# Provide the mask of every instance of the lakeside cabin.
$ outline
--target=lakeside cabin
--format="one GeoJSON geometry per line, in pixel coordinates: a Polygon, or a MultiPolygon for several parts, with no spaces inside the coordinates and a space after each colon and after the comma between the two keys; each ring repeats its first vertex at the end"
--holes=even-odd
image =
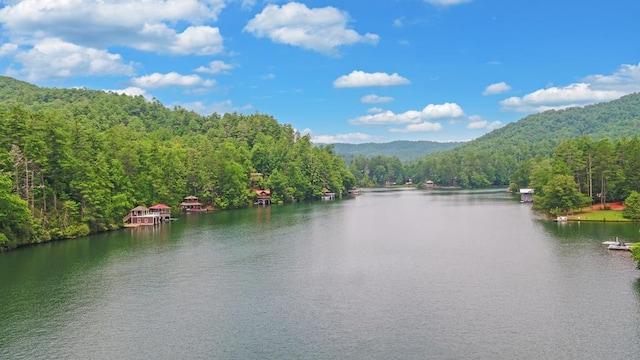
{"type": "Polygon", "coordinates": [[[124,221],[126,227],[134,227],[138,226],[143,225],[151,226],[160,224],[162,221],[162,217],[159,213],[151,212],[150,209],[144,206],[138,206],[131,210],[129,214],[123,218],[123,223],[124,221]]]}
{"type": "Polygon", "coordinates": [[[519,190],[521,197],[521,202],[533,202],[533,199],[534,189],[527,188],[523,188],[519,190]]]}
{"type": "Polygon", "coordinates": [[[256,196],[254,201],[254,205],[271,205],[270,189],[255,189],[256,196]]]}
{"type": "Polygon", "coordinates": [[[152,214],[156,214],[160,216],[162,221],[170,221],[171,219],[171,207],[168,206],[163,204],[157,204],[150,207],[149,208],[149,212],[152,214]]]}
{"type": "Polygon", "coordinates": [[[254,191],[255,193],[254,205],[270,205],[271,203],[270,189],[262,189],[264,182],[264,174],[256,172],[250,174],[250,189],[254,191]]]}
{"type": "Polygon", "coordinates": [[[180,207],[181,211],[191,212],[195,212],[206,211],[201,202],[200,202],[198,197],[192,195],[184,198],[182,203],[180,203],[180,207]]]}
{"type": "Polygon", "coordinates": [[[423,183],[423,188],[427,189],[431,189],[435,188],[435,185],[433,181],[429,180],[428,180],[423,183]]]}
{"type": "Polygon", "coordinates": [[[327,190],[328,191],[324,191],[321,197],[322,200],[324,201],[335,200],[335,196],[336,196],[334,192],[331,192],[327,190]]]}

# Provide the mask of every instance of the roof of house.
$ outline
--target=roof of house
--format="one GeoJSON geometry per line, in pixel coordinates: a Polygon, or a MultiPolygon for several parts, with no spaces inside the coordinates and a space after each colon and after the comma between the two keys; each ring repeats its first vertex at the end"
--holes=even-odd
{"type": "Polygon", "coordinates": [[[132,211],[148,211],[149,209],[144,206],[138,206],[131,210],[132,211]]]}
{"type": "Polygon", "coordinates": [[[157,204],[152,206],[148,209],[160,210],[168,209],[172,208],[168,206],[163,204],[157,204]]]}

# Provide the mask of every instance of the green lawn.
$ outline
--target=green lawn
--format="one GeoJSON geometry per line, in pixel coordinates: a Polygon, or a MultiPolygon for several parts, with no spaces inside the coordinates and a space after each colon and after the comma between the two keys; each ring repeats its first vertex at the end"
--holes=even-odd
{"type": "Polygon", "coordinates": [[[603,221],[626,222],[631,222],[631,220],[622,217],[622,211],[612,210],[598,210],[596,211],[588,211],[574,214],[568,217],[569,220],[582,221],[603,221]]]}

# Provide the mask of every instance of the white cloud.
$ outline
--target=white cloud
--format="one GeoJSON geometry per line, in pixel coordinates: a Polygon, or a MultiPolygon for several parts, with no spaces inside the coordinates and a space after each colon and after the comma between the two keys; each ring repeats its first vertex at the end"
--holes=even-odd
{"type": "Polygon", "coordinates": [[[367,115],[349,120],[349,123],[355,125],[386,125],[409,124],[422,124],[425,120],[442,119],[452,119],[464,116],[464,112],[460,106],[454,103],[445,103],[443,104],[429,104],[420,111],[410,110],[400,114],[396,114],[391,111],[380,112],[372,115],[367,115]]]}
{"type": "Polygon", "coordinates": [[[224,61],[216,60],[209,63],[207,67],[201,66],[194,70],[197,72],[213,74],[229,74],[231,70],[236,67],[234,65],[225,63],[224,61]]]}
{"type": "Polygon", "coordinates": [[[491,122],[484,120],[481,116],[477,115],[473,115],[469,117],[469,122],[465,128],[473,130],[481,129],[492,130],[497,128],[502,125],[502,121],[495,121],[491,122]]]}
{"type": "Polygon", "coordinates": [[[619,67],[618,70],[611,75],[593,75],[585,77],[583,81],[590,84],[592,88],[596,90],[624,92],[625,94],[640,91],[640,63],[637,65],[633,65],[625,64],[619,67]]]}
{"type": "Polygon", "coordinates": [[[116,75],[133,75],[133,68],[132,64],[124,64],[121,56],[117,54],[112,54],[106,51],[92,48],[83,47],[52,38],[46,38],[35,44],[30,50],[17,52],[13,58],[22,65],[20,69],[12,69],[8,71],[9,75],[15,75],[24,76],[27,81],[35,81],[47,79],[65,78],[71,76],[116,75]]]}
{"type": "Polygon", "coordinates": [[[210,0],[206,1],[190,0],[173,1],[159,0],[112,0],[90,1],[82,0],[50,1],[24,0],[15,2],[0,9],[0,22],[8,38],[17,39],[22,44],[33,44],[45,37],[55,37],[62,41],[80,46],[105,49],[110,46],[131,47],[140,50],[179,54],[214,54],[222,51],[222,39],[218,28],[200,25],[205,22],[216,21],[219,14],[225,6],[224,0],[210,0]],[[181,34],[177,30],[177,26],[189,25],[181,34]]]}
{"type": "Polygon", "coordinates": [[[132,96],[142,96],[148,99],[149,99],[149,96],[146,90],[142,89],[138,87],[130,87],[123,89],[111,90],[107,90],[105,91],[132,96]]]}
{"type": "Polygon", "coordinates": [[[386,73],[379,72],[373,73],[366,73],[362,71],[353,71],[348,75],[344,75],[338,78],[334,81],[333,86],[338,88],[345,87],[358,87],[381,86],[391,86],[409,84],[409,80],[395,73],[390,75],[386,73]]]}
{"type": "Polygon", "coordinates": [[[361,104],[362,103],[374,104],[377,103],[386,103],[394,101],[393,97],[383,96],[379,96],[375,94],[372,94],[364,96],[360,99],[361,104]]]}
{"type": "Polygon", "coordinates": [[[395,133],[402,133],[425,132],[436,132],[442,130],[442,127],[440,123],[423,122],[416,124],[410,124],[405,127],[401,129],[397,128],[393,128],[388,131],[395,133]]]}
{"type": "Polygon", "coordinates": [[[511,97],[500,102],[501,109],[505,111],[526,112],[536,112],[585,105],[612,100],[633,92],[640,92],[640,64],[636,65],[622,65],[611,75],[591,75],[586,77],[580,82],[561,87],[554,86],[544,89],[540,89],[521,97],[511,97]]]}
{"type": "Polygon", "coordinates": [[[447,6],[456,5],[470,2],[473,0],[423,0],[427,3],[434,4],[432,5],[447,6]]]}
{"type": "Polygon", "coordinates": [[[350,20],[349,15],[345,12],[333,7],[316,8],[310,9],[304,4],[296,2],[291,2],[281,6],[272,4],[265,7],[262,12],[248,22],[243,31],[251,33],[259,38],[266,37],[274,42],[296,46],[326,54],[336,54],[339,46],[361,43],[377,44],[379,39],[378,35],[370,34],[361,35],[351,29],[347,28],[347,24],[350,20]]]}
{"type": "Polygon", "coordinates": [[[577,106],[582,106],[596,102],[609,101],[623,96],[626,92],[613,90],[594,90],[591,85],[586,83],[575,83],[564,87],[552,87],[535,91],[522,97],[511,97],[500,102],[501,109],[505,111],[526,112],[546,111],[552,109],[560,109],[577,106]]]}
{"type": "Polygon", "coordinates": [[[131,83],[138,87],[145,89],[153,89],[171,86],[194,87],[211,87],[215,85],[215,81],[207,79],[203,79],[197,75],[182,75],[175,72],[171,72],[166,74],[157,73],[132,79],[131,83]]]}
{"type": "Polygon", "coordinates": [[[498,82],[500,83],[495,83],[488,86],[487,86],[483,92],[483,95],[487,96],[488,95],[494,95],[503,93],[508,92],[511,88],[507,83],[503,82],[498,82]]]}
{"type": "Polygon", "coordinates": [[[368,141],[372,140],[372,136],[367,134],[359,133],[346,133],[348,134],[324,135],[312,135],[311,141],[314,143],[330,144],[333,143],[359,143],[368,141]]]}
{"type": "Polygon", "coordinates": [[[15,54],[18,50],[18,46],[17,44],[9,43],[5,43],[0,46],[0,57],[8,56],[11,55],[15,54]]]}
{"type": "Polygon", "coordinates": [[[384,111],[384,109],[377,107],[374,107],[367,109],[367,112],[372,113],[380,113],[384,111]]]}

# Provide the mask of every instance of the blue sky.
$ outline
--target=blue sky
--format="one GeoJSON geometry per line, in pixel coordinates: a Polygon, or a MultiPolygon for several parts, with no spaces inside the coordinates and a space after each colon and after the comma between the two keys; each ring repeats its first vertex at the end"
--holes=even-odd
{"type": "Polygon", "coordinates": [[[266,113],[304,133],[310,133],[315,143],[355,143],[403,140],[466,141],[533,113],[612,100],[640,90],[640,1],[630,0],[592,1],[558,0],[515,1],[481,0],[263,1],[255,0],[91,0],[17,0],[0,2],[0,73],[44,87],[78,87],[154,97],[168,107],[181,106],[207,116],[213,112],[266,113]]]}

